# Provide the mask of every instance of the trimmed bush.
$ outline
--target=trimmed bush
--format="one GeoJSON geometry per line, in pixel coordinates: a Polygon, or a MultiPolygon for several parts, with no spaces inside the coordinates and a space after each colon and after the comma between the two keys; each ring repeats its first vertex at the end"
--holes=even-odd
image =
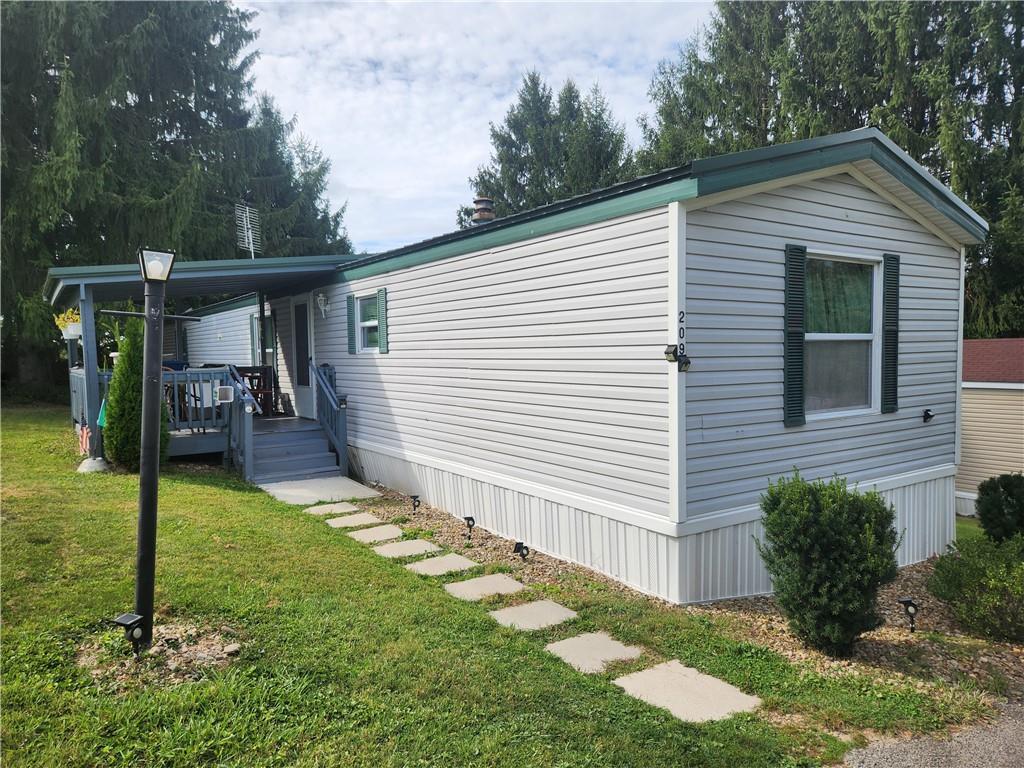
{"type": "Polygon", "coordinates": [[[999,542],[1007,540],[1019,534],[1024,534],[1024,473],[1010,473],[991,478],[979,484],[975,508],[979,521],[987,536],[994,541],[999,542]]]}
{"type": "Polygon", "coordinates": [[[936,561],[934,572],[929,583],[929,589],[935,596],[948,603],[954,614],[964,627],[971,631],[987,637],[1024,642],[1024,533],[999,543],[980,537],[958,543],[936,561]]]}
{"type": "MultiPolygon", "coordinates": [[[[141,320],[130,320],[127,324],[124,337],[119,344],[119,354],[111,381],[107,399],[106,417],[107,425],[103,432],[103,443],[105,456],[118,465],[135,473],[139,470],[140,453],[144,327],[141,320]]],[[[169,437],[167,426],[168,417],[166,404],[162,404],[161,425],[161,462],[166,459],[169,437]]]]}
{"type": "Polygon", "coordinates": [[[858,636],[882,623],[875,606],[878,589],[895,578],[897,571],[896,550],[899,544],[893,508],[876,492],[864,494],[848,490],[846,480],[835,476],[831,481],[806,482],[797,473],[791,478],[780,478],[761,498],[765,541],[757,546],[772,578],[775,594],[793,632],[806,644],[834,655],[848,656],[858,636]]]}

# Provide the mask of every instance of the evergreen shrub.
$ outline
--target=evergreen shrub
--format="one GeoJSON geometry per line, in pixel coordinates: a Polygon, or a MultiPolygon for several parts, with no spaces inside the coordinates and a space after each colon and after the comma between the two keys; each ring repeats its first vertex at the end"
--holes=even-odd
{"type": "Polygon", "coordinates": [[[864,494],[848,489],[845,479],[836,476],[830,481],[807,482],[796,473],[792,478],[779,478],[761,498],[765,537],[757,546],[773,581],[774,592],[793,632],[806,644],[834,655],[847,656],[859,635],[881,624],[875,606],[878,589],[895,578],[897,571],[896,550],[899,544],[893,508],[875,491],[864,494]]]}

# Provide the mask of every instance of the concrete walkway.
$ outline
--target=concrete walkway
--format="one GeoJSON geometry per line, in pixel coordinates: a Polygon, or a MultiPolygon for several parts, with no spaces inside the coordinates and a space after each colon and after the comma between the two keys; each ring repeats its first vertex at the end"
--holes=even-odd
{"type": "MultiPolygon", "coordinates": [[[[720,680],[685,666],[679,660],[671,660],[644,670],[619,677],[612,681],[629,695],[666,710],[681,720],[699,722],[726,718],[738,712],[749,712],[760,706],[761,701],[720,680]]],[[[352,513],[324,520],[334,528],[353,529],[348,535],[354,539],[374,546],[373,551],[385,558],[402,558],[428,554],[433,555],[405,565],[408,570],[424,576],[443,576],[476,568],[479,564],[455,552],[433,556],[442,549],[428,540],[414,539],[378,543],[403,536],[402,528],[384,523],[372,514],[360,512],[352,505],[325,504],[304,510],[312,514],[333,514],[342,511],[352,513]]],[[[603,672],[609,663],[635,659],[643,656],[644,648],[625,645],[605,632],[591,632],[548,644],[546,649],[579,671],[590,674],[603,672]]],[[[577,618],[576,612],[553,601],[542,599],[490,611],[489,615],[501,625],[523,631],[535,631],[559,625],[577,618]]],[[[459,599],[476,602],[490,596],[515,594],[526,587],[505,574],[492,574],[445,584],[446,592],[459,599]]],[[[355,498],[347,488],[343,498],[355,498]]],[[[1002,764],[990,763],[991,768],[1002,764]]]]}
{"type": "Polygon", "coordinates": [[[261,488],[280,501],[292,504],[314,504],[321,501],[333,502],[354,499],[364,499],[378,497],[380,493],[340,474],[335,477],[326,477],[297,480],[279,481],[260,485],[261,488]]]}

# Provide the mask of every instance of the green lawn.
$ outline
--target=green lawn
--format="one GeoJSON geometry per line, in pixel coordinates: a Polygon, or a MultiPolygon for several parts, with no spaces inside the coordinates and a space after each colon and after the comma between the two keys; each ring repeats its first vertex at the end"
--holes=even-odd
{"type": "Polygon", "coordinates": [[[956,537],[957,541],[963,541],[983,537],[984,533],[977,518],[975,517],[964,517],[958,516],[956,519],[956,537]]]}
{"type": "Polygon", "coordinates": [[[221,471],[167,470],[162,479],[156,600],[164,616],[240,630],[244,651],[234,664],[188,684],[115,693],[96,685],[74,661],[77,644],[103,630],[103,620],[131,607],[137,478],[124,474],[79,475],[65,408],[13,408],[3,413],[2,661],[3,693],[2,745],[5,766],[191,766],[201,765],[403,766],[745,766],[810,765],[839,758],[846,746],[825,729],[927,732],[982,712],[979,696],[955,687],[930,697],[909,684],[880,683],[862,675],[822,677],[763,648],[730,639],[722,627],[674,608],[576,577],[548,591],[581,613],[576,625],[535,635],[499,628],[479,606],[449,598],[436,579],[419,578],[322,523],[221,471]],[[766,712],[706,725],[686,724],[625,695],[604,676],[580,675],[542,649],[547,641],[582,629],[600,628],[652,650],[651,659],[678,658],[764,699],[766,712]]]}

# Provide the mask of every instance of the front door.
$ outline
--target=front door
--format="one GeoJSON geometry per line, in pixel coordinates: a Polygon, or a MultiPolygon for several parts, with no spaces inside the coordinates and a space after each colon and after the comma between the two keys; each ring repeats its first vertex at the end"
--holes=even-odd
{"type": "Polygon", "coordinates": [[[311,324],[309,316],[309,305],[307,301],[293,302],[293,332],[294,368],[292,372],[296,415],[303,418],[315,418],[314,392],[311,386],[309,366],[310,362],[311,338],[311,324]]]}

